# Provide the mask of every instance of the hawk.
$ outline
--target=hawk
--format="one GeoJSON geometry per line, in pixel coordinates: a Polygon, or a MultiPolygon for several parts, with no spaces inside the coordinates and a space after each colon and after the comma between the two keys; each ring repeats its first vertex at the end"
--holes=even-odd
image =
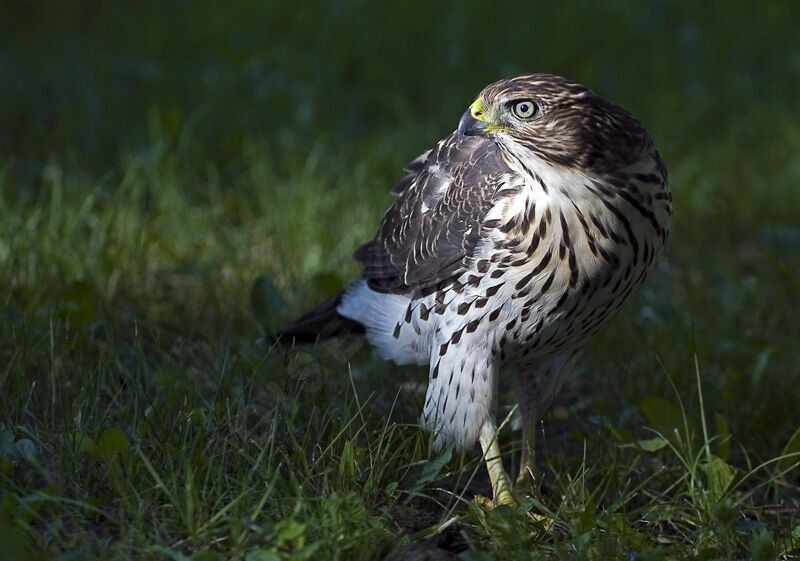
{"type": "Polygon", "coordinates": [[[282,341],[308,342],[345,333],[363,333],[386,359],[429,366],[429,380],[420,423],[435,431],[435,442],[465,448],[481,442],[496,504],[515,504],[516,498],[500,458],[495,417],[500,371],[513,372],[517,390],[515,395],[523,422],[523,452],[516,488],[536,490],[535,424],[562,385],[566,363],[606,324],[653,269],[668,237],[672,213],[667,171],[647,131],[633,115],[582,85],[556,75],[532,74],[501,80],[486,87],[461,117],[456,130],[406,166],[407,175],[390,191],[398,198],[385,214],[375,238],[357,250],[354,257],[364,265],[364,275],[328,301],[279,331],[282,341]]]}

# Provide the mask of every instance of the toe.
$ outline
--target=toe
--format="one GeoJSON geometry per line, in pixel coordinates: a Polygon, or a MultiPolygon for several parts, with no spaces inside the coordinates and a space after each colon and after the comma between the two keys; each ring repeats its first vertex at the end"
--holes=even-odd
{"type": "Polygon", "coordinates": [[[483,510],[487,512],[491,512],[494,508],[494,503],[492,500],[485,496],[480,495],[476,495],[473,499],[473,503],[477,506],[483,510]]]}

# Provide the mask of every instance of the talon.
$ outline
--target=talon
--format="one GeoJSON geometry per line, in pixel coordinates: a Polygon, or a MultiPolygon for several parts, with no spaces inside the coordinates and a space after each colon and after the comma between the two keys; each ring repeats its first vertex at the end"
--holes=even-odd
{"type": "Polygon", "coordinates": [[[515,495],[511,492],[506,490],[499,493],[497,497],[493,500],[485,496],[477,495],[473,498],[473,503],[487,513],[492,511],[499,506],[508,506],[515,508],[519,506],[519,502],[515,495]]]}
{"type": "Polygon", "coordinates": [[[519,506],[519,502],[512,492],[506,489],[499,492],[496,498],[497,506],[504,505],[515,507],[519,506]]]}
{"type": "Polygon", "coordinates": [[[551,532],[554,528],[555,524],[555,520],[547,516],[530,512],[526,514],[536,523],[541,525],[542,529],[546,532],[551,532]]]}
{"type": "Polygon", "coordinates": [[[492,500],[485,496],[478,495],[473,498],[473,503],[480,508],[486,512],[491,512],[495,507],[495,506],[492,500]]]}

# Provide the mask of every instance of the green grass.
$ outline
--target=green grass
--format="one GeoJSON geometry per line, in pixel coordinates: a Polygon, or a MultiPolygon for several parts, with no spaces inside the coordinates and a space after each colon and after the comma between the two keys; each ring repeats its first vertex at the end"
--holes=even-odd
{"type": "MultiPolygon", "coordinates": [[[[258,2],[224,9],[213,2],[0,5],[0,29],[8,43],[0,58],[0,212],[0,544],[14,559],[378,559],[440,548],[464,559],[790,559],[800,554],[800,352],[800,121],[800,52],[793,23],[800,20],[795,3],[683,4],[624,2],[612,8],[587,3],[558,7],[522,3],[502,11],[477,2],[459,8],[321,4],[281,7],[258,2]],[[402,165],[449,131],[482,84],[521,71],[553,71],[581,81],[638,114],[655,139],[670,173],[675,203],[673,234],[658,270],[584,355],[541,431],[545,501],[487,513],[470,506],[471,495],[489,490],[479,453],[433,452],[429,436],[415,426],[425,390],[426,371],[384,363],[359,339],[291,350],[265,346],[256,339],[331,294],[360,273],[351,251],[373,235],[402,165]],[[533,523],[527,512],[547,513],[558,522],[554,532],[533,523]]],[[[519,434],[505,428],[500,436],[509,462],[519,460],[519,434]]]]}

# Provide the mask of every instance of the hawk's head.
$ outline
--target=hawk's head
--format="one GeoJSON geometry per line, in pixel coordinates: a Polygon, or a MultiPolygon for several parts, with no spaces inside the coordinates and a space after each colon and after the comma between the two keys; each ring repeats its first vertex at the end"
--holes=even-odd
{"type": "Polygon", "coordinates": [[[525,149],[548,161],[595,174],[607,173],[634,163],[649,154],[653,149],[652,141],[640,122],[628,112],[616,105],[606,101],[584,86],[558,76],[546,74],[533,74],[514,77],[496,82],[486,87],[461,118],[458,129],[459,135],[486,135],[517,156],[525,149]]]}

